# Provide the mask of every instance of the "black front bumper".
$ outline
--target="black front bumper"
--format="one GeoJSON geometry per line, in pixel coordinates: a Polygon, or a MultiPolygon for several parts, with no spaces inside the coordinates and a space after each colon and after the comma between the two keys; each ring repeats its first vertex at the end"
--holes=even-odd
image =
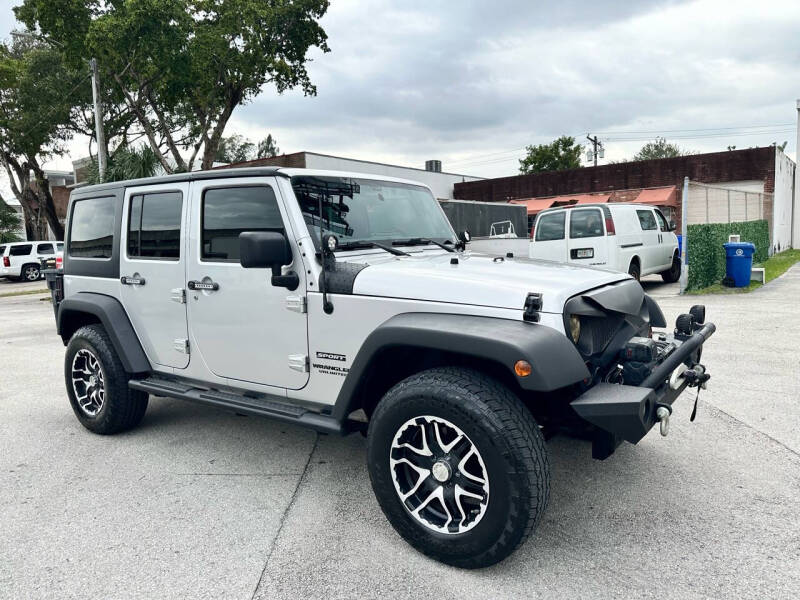
{"type": "Polygon", "coordinates": [[[656,414],[659,406],[670,406],[691,382],[687,378],[680,378],[672,384],[669,380],[676,369],[691,370],[699,364],[698,359],[702,345],[716,330],[714,323],[706,323],[683,341],[674,340],[678,345],[638,386],[624,385],[613,383],[598,383],[571,402],[571,407],[584,420],[599,428],[593,448],[593,457],[606,459],[623,440],[634,444],[641,440],[659,420],[656,414]]]}

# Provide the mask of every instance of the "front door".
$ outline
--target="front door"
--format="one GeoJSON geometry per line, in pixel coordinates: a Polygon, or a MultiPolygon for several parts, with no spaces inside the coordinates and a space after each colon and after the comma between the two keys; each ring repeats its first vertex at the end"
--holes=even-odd
{"type": "Polygon", "coordinates": [[[157,364],[165,367],[185,368],[189,363],[186,307],[182,293],[185,281],[186,253],[185,237],[189,184],[178,183],[168,188],[148,186],[126,190],[121,241],[120,296],[125,309],[148,357],[157,364]]]}
{"type": "Polygon", "coordinates": [[[641,253],[642,262],[641,267],[641,274],[644,275],[654,272],[663,265],[659,240],[660,236],[653,210],[649,208],[637,208],[636,212],[641,229],[642,248],[641,253]]]}
{"type": "MultiPolygon", "coordinates": [[[[198,354],[212,373],[223,378],[299,390],[308,380],[307,355],[308,351],[306,314],[289,309],[287,296],[301,296],[305,287],[305,270],[302,266],[293,268],[300,277],[300,285],[294,292],[271,285],[269,269],[244,269],[239,262],[239,234],[246,231],[276,231],[286,233],[286,212],[274,178],[261,178],[212,181],[195,181],[192,186],[190,229],[190,257],[187,277],[188,311],[193,352],[198,354]]],[[[288,234],[296,261],[300,263],[298,248],[288,234]]]]}

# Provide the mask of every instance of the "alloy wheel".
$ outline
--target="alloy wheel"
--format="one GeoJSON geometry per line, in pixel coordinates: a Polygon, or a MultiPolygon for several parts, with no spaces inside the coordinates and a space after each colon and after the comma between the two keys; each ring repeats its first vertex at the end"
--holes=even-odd
{"type": "Polygon", "coordinates": [[[73,359],[71,372],[73,391],[81,409],[87,416],[94,417],[101,411],[105,399],[104,376],[99,359],[90,350],[83,348],[76,353],[73,359]]]}
{"type": "Polygon", "coordinates": [[[40,272],[38,268],[34,266],[29,266],[25,268],[24,275],[25,279],[29,281],[37,281],[40,277],[40,272]]]}
{"type": "Polygon", "coordinates": [[[445,534],[459,534],[468,531],[480,522],[487,510],[489,498],[489,484],[486,466],[477,448],[462,430],[446,419],[434,416],[419,416],[406,421],[395,434],[390,451],[390,464],[394,486],[400,500],[414,519],[426,528],[445,534]]]}

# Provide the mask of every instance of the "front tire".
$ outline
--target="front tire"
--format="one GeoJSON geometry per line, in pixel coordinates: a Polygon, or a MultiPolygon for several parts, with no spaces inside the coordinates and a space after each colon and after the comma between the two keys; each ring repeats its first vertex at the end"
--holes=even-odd
{"type": "Polygon", "coordinates": [[[432,369],[412,376],[394,386],[382,399],[371,418],[368,436],[368,466],[374,493],[387,518],[399,534],[416,549],[441,562],[464,568],[482,568],[503,560],[527,539],[544,511],[549,497],[550,474],[544,439],[530,412],[506,386],[474,370],[448,367],[432,369]]]}
{"type": "Polygon", "coordinates": [[[88,325],[77,330],[68,343],[65,358],[65,380],[68,396],[75,415],[84,427],[97,434],[112,434],[133,428],[141,422],[148,404],[148,395],[142,391],[131,390],[128,386],[129,376],[125,371],[109,337],[101,325],[88,325]]]}

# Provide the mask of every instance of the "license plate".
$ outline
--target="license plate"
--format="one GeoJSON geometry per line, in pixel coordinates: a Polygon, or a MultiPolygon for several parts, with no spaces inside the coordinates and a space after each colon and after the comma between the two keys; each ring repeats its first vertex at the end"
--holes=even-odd
{"type": "Polygon", "coordinates": [[[575,252],[575,258],[593,258],[594,254],[594,250],[591,248],[586,249],[577,249],[575,252]]]}

